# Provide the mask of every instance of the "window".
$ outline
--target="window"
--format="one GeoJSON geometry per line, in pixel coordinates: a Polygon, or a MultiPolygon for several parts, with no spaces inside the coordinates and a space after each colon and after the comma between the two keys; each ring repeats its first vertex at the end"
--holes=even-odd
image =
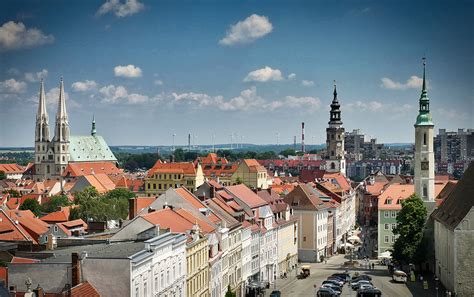
{"type": "Polygon", "coordinates": [[[427,196],[427,188],[426,184],[424,185],[423,186],[423,198],[426,198],[427,196]]]}
{"type": "Polygon", "coordinates": [[[54,225],[54,232],[58,232],[58,226],[56,225],[54,225]]]}
{"type": "Polygon", "coordinates": [[[384,241],[385,243],[389,243],[389,236],[387,235],[384,236],[384,241]]]}
{"type": "Polygon", "coordinates": [[[147,188],[150,189],[151,188],[151,184],[149,183],[148,182],[147,188]]]}
{"type": "Polygon", "coordinates": [[[384,211],[384,217],[387,218],[389,217],[389,211],[384,211]]]}
{"type": "Polygon", "coordinates": [[[397,212],[395,211],[391,211],[391,216],[392,218],[396,218],[397,214],[397,212]]]}
{"type": "Polygon", "coordinates": [[[395,237],[393,234],[391,237],[391,243],[394,243],[395,241],[395,237]]]}
{"type": "Polygon", "coordinates": [[[306,237],[304,235],[303,237],[303,241],[305,242],[306,241],[306,237]]]}
{"type": "Polygon", "coordinates": [[[384,228],[385,230],[389,230],[389,224],[385,223],[387,224],[384,224],[384,228]]]}
{"type": "Polygon", "coordinates": [[[153,187],[153,189],[156,189],[156,184],[154,182],[153,187]]]}
{"type": "Polygon", "coordinates": [[[424,133],[423,136],[423,145],[426,145],[427,139],[426,133],[424,133]]]}
{"type": "Polygon", "coordinates": [[[334,171],[335,167],[335,163],[331,163],[331,169],[333,169],[334,171]]]}
{"type": "Polygon", "coordinates": [[[392,199],[386,199],[385,204],[392,204],[392,199]]]}
{"type": "Polygon", "coordinates": [[[391,225],[391,229],[394,230],[396,228],[397,224],[396,223],[392,223],[391,225]]]}
{"type": "Polygon", "coordinates": [[[158,278],[159,277],[155,276],[154,281],[155,291],[159,290],[158,289],[158,278]]]}

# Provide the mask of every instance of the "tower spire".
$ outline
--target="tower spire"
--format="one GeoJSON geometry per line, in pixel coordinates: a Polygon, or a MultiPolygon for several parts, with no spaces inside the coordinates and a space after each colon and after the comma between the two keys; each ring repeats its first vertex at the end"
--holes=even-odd
{"type": "Polygon", "coordinates": [[[330,114],[330,119],[328,123],[329,124],[338,125],[342,125],[341,116],[340,105],[338,101],[336,83],[335,79],[334,82],[334,89],[333,94],[334,96],[332,102],[330,106],[331,107],[330,114]]]}
{"type": "Polygon", "coordinates": [[[419,101],[419,112],[415,125],[434,125],[432,121],[432,119],[430,111],[430,101],[427,93],[426,82],[426,58],[424,57],[422,58],[423,68],[423,77],[422,90],[421,95],[419,101]]]}
{"type": "Polygon", "coordinates": [[[59,97],[58,108],[56,116],[55,139],[57,141],[69,141],[69,130],[68,115],[67,115],[65,98],[64,87],[63,77],[61,76],[60,84],[59,97]]]}
{"type": "Polygon", "coordinates": [[[92,124],[91,132],[91,136],[95,136],[96,134],[96,128],[95,115],[93,115],[92,124]]]}
{"type": "Polygon", "coordinates": [[[46,107],[46,103],[43,78],[41,78],[40,86],[39,99],[38,109],[36,117],[36,141],[49,141],[49,123],[48,125],[49,120],[46,107]]]}

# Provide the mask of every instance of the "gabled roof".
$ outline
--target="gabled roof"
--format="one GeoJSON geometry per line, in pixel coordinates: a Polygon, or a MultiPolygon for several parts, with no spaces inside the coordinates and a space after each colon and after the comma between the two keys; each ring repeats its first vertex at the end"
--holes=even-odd
{"type": "Polygon", "coordinates": [[[21,226],[36,240],[40,237],[39,236],[47,232],[49,228],[49,225],[41,220],[35,217],[33,213],[29,210],[10,210],[6,211],[7,215],[14,221],[18,221],[21,226]]]}
{"type": "Polygon", "coordinates": [[[442,204],[438,208],[434,210],[431,216],[436,220],[444,225],[451,230],[456,229],[474,205],[474,164],[472,161],[468,168],[464,173],[461,179],[452,190],[442,204]]]}
{"type": "Polygon", "coordinates": [[[65,222],[68,221],[70,212],[70,206],[65,206],[67,207],[61,207],[61,209],[57,211],[53,212],[50,213],[40,218],[43,221],[49,223],[65,222]]]}
{"type": "Polygon", "coordinates": [[[67,176],[74,177],[88,175],[97,174],[101,173],[109,175],[114,174],[119,174],[123,171],[116,167],[115,161],[98,161],[94,162],[82,162],[76,163],[70,162],[65,169],[62,176],[67,176]]]}
{"type": "Polygon", "coordinates": [[[160,160],[158,160],[154,165],[148,172],[147,176],[150,177],[154,174],[157,173],[174,173],[178,174],[178,173],[191,175],[196,174],[196,168],[192,162],[179,162],[165,163],[160,160]]]}
{"type": "Polygon", "coordinates": [[[0,164],[0,171],[2,171],[7,174],[21,174],[24,172],[25,168],[19,165],[14,163],[9,163],[11,164],[0,164]]]}
{"type": "Polygon", "coordinates": [[[299,184],[293,191],[286,195],[284,199],[285,202],[290,205],[296,210],[321,210],[332,207],[330,204],[321,200],[320,196],[326,196],[318,190],[314,189],[309,186],[305,184],[299,184]]]}
{"type": "Polygon", "coordinates": [[[85,179],[86,179],[88,183],[92,186],[96,188],[99,193],[104,193],[112,190],[115,189],[115,185],[112,181],[106,174],[100,173],[99,174],[89,175],[85,175],[81,177],[85,179]]]}
{"type": "Polygon", "coordinates": [[[400,210],[402,206],[401,201],[408,198],[413,194],[415,189],[413,184],[390,184],[385,190],[382,194],[378,196],[378,210],[400,210]],[[391,199],[391,201],[387,200],[391,199]]]}
{"type": "Polygon", "coordinates": [[[210,233],[215,231],[215,228],[203,220],[200,219],[189,212],[183,209],[179,209],[175,211],[177,213],[186,219],[190,222],[194,224],[197,224],[201,230],[205,233],[210,233]]]}
{"type": "Polygon", "coordinates": [[[4,211],[0,208],[0,241],[27,241],[32,242],[36,244],[36,240],[24,229],[18,221],[18,223],[13,219],[4,211]]]}
{"type": "Polygon", "coordinates": [[[100,297],[100,295],[96,289],[87,281],[77,285],[71,289],[71,297],[85,297],[83,296],[92,297],[100,297]]]}
{"type": "Polygon", "coordinates": [[[266,172],[266,170],[264,166],[260,165],[260,164],[257,160],[253,159],[244,159],[242,162],[248,167],[250,172],[266,172]]]}
{"type": "Polygon", "coordinates": [[[251,209],[258,207],[269,204],[266,201],[261,198],[254,192],[244,184],[238,184],[240,185],[229,186],[225,188],[227,192],[228,191],[234,195],[243,202],[248,205],[251,209]]]}
{"type": "Polygon", "coordinates": [[[328,179],[330,179],[336,182],[340,189],[344,191],[348,191],[351,189],[351,185],[350,184],[344,175],[340,173],[325,173],[323,176],[323,178],[328,179]]]}
{"type": "Polygon", "coordinates": [[[171,232],[181,233],[185,233],[187,231],[192,229],[193,224],[185,218],[169,208],[158,210],[153,212],[141,215],[145,220],[154,225],[159,225],[161,229],[165,229],[169,228],[171,232]]]}
{"type": "Polygon", "coordinates": [[[88,225],[81,219],[78,219],[74,220],[56,224],[63,232],[69,236],[73,235],[72,234],[71,229],[74,229],[81,228],[85,230],[87,230],[88,225]]]}
{"type": "Polygon", "coordinates": [[[97,135],[93,136],[76,136],[70,135],[69,152],[69,162],[85,162],[118,161],[114,155],[105,141],[102,136],[97,135]]]}
{"type": "MultiPolygon", "coordinates": [[[[174,190],[179,195],[184,199],[191,203],[193,206],[199,210],[208,207],[190,192],[190,191],[183,187],[174,190]]],[[[209,216],[209,218],[212,222],[216,223],[220,221],[217,216],[211,212],[209,216]]]]}

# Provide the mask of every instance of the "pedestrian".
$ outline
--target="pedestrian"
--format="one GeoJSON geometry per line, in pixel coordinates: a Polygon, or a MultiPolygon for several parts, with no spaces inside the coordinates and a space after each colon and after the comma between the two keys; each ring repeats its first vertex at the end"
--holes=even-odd
{"type": "Polygon", "coordinates": [[[327,259],[325,258],[324,262],[325,260],[325,264],[327,264],[327,259]]]}
{"type": "Polygon", "coordinates": [[[372,263],[372,270],[374,270],[375,264],[376,263],[372,263]]]}

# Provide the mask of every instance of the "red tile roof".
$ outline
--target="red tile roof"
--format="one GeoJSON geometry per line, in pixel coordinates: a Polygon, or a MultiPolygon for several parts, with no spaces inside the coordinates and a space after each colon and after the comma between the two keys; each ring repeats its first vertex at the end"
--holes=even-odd
{"type": "Polygon", "coordinates": [[[186,219],[191,223],[195,224],[197,223],[200,229],[205,233],[210,233],[214,231],[216,229],[203,220],[200,219],[184,209],[179,209],[175,211],[177,213],[186,219]]]}
{"type": "Polygon", "coordinates": [[[100,295],[98,292],[89,282],[86,281],[82,283],[77,285],[71,289],[71,297],[100,297],[100,295]]]}
{"type": "Polygon", "coordinates": [[[158,198],[155,197],[137,197],[129,199],[129,203],[132,203],[132,209],[133,210],[129,210],[129,217],[131,219],[133,218],[144,209],[146,208],[158,198]],[[131,214],[130,211],[132,212],[131,214]]]}
{"type": "Polygon", "coordinates": [[[79,176],[95,174],[103,173],[104,174],[118,174],[122,172],[122,170],[118,168],[114,162],[80,162],[76,163],[69,163],[63,173],[63,176],[77,177],[79,176]]]}
{"type": "Polygon", "coordinates": [[[47,223],[51,223],[64,222],[68,221],[70,212],[70,206],[65,206],[67,207],[61,207],[61,209],[57,211],[50,213],[40,218],[43,221],[47,223]]]}
{"type": "Polygon", "coordinates": [[[191,162],[181,162],[165,163],[160,160],[158,160],[155,164],[148,172],[147,176],[150,177],[155,173],[179,173],[188,174],[193,175],[191,174],[196,174],[196,169],[193,163],[191,162]]]}
{"type": "Polygon", "coordinates": [[[261,165],[257,160],[253,159],[244,159],[243,162],[249,167],[249,171],[252,172],[265,172],[267,171],[264,166],[261,165]]]}
{"type": "Polygon", "coordinates": [[[344,191],[349,191],[351,188],[350,184],[346,178],[345,176],[340,173],[325,173],[323,176],[324,179],[329,179],[333,180],[338,184],[340,189],[344,191]]]}
{"type": "Polygon", "coordinates": [[[0,164],[0,171],[2,171],[7,174],[21,174],[24,172],[25,168],[17,164],[13,163],[9,164],[0,164]]]}
{"type": "Polygon", "coordinates": [[[21,226],[37,241],[40,235],[46,233],[49,229],[49,225],[41,220],[35,217],[33,213],[29,210],[9,210],[5,212],[14,221],[18,221],[21,226]]]}
{"type": "MultiPolygon", "coordinates": [[[[196,209],[200,209],[207,208],[207,206],[203,203],[195,196],[185,188],[183,187],[173,190],[184,199],[193,205],[196,209]]],[[[220,221],[218,217],[215,214],[211,213],[209,217],[209,219],[213,222],[218,222],[220,221]]]]}
{"type": "Polygon", "coordinates": [[[28,241],[32,242],[36,244],[36,240],[24,229],[18,221],[18,223],[13,219],[4,211],[0,208],[0,241],[28,241]]]}
{"type": "Polygon", "coordinates": [[[95,187],[99,193],[104,193],[112,190],[115,189],[115,185],[109,177],[105,174],[99,173],[100,174],[88,175],[84,175],[83,177],[88,181],[90,185],[95,187]]]}
{"type": "Polygon", "coordinates": [[[255,208],[269,204],[266,201],[261,198],[254,192],[244,184],[238,184],[240,185],[229,186],[225,188],[226,190],[230,192],[246,204],[251,208],[255,208]]]}
{"type": "Polygon", "coordinates": [[[149,213],[141,215],[143,218],[152,224],[159,225],[161,229],[169,228],[172,232],[183,233],[192,228],[193,224],[183,217],[174,211],[168,208],[164,208],[166,209],[159,210],[149,213]]]}

